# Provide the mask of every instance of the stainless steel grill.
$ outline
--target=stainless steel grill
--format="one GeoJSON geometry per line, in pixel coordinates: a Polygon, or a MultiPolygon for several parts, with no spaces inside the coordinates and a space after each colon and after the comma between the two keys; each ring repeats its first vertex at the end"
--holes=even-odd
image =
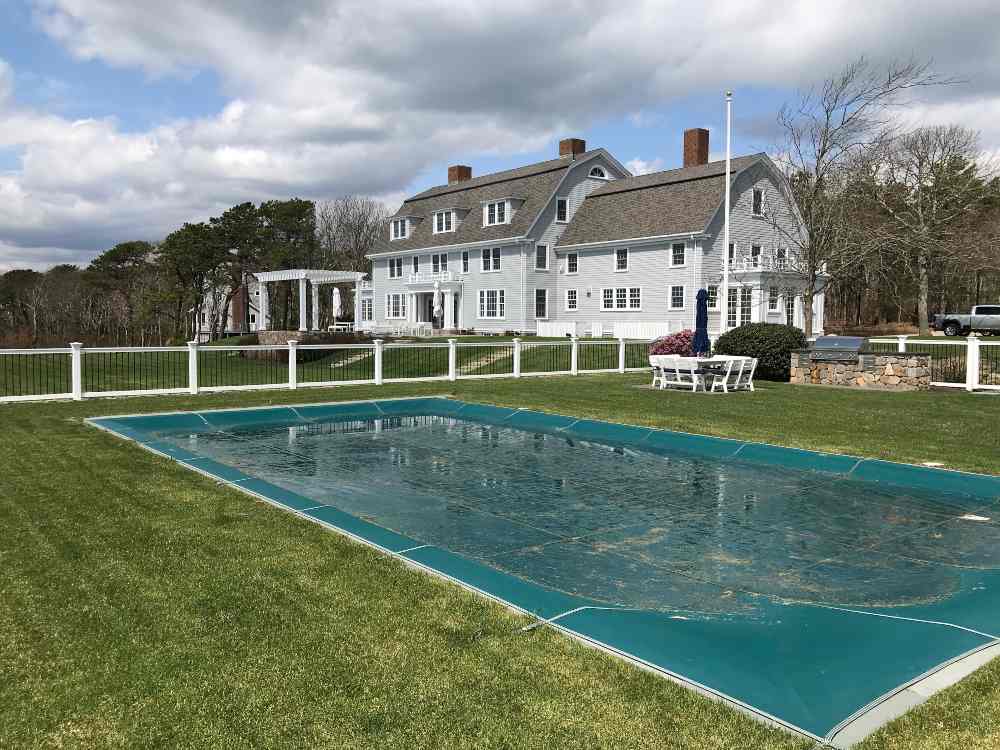
{"type": "Polygon", "coordinates": [[[822,336],[817,338],[808,351],[809,361],[857,361],[861,354],[867,353],[868,339],[864,337],[848,336],[822,336]]]}

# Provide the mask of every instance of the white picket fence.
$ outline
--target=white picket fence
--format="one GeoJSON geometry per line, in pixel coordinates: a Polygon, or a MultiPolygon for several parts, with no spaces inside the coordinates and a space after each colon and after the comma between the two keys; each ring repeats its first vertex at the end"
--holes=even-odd
{"type": "Polygon", "coordinates": [[[647,370],[646,341],[584,339],[573,337],[564,341],[539,341],[461,342],[453,338],[441,343],[388,343],[378,339],[362,345],[306,345],[293,341],[277,346],[206,346],[190,341],[186,347],[161,347],[87,348],[76,342],[65,348],[0,350],[0,402],[33,401],[135,395],[170,394],[269,389],[289,389],[398,382],[492,378],[647,370]]]}

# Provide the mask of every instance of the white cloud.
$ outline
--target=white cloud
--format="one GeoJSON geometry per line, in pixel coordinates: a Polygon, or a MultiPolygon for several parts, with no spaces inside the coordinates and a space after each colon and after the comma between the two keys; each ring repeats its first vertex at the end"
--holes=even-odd
{"type": "MultiPolygon", "coordinates": [[[[125,238],[158,239],[185,220],[201,220],[237,202],[292,196],[321,198],[351,192],[398,197],[417,176],[442,170],[445,163],[479,154],[509,154],[542,149],[559,136],[580,133],[595,121],[630,117],[634,126],[649,124],[673,101],[732,86],[790,87],[814,81],[866,49],[885,56],[934,49],[940,70],[969,78],[971,84],[935,94],[926,116],[964,116],[981,123],[985,146],[1000,144],[996,116],[975,112],[977,104],[1000,98],[1000,51],[994,41],[1000,12],[996,2],[952,2],[947,10],[906,2],[802,4],[780,8],[761,0],[710,3],[578,0],[567,13],[563,0],[517,0],[483,11],[479,0],[429,0],[420,4],[379,0],[302,0],[293,4],[265,0],[35,0],[38,24],[77,58],[144,70],[150,76],[190,77],[201,69],[215,72],[229,101],[218,113],[198,119],[164,121],[144,132],[124,132],[112,118],[73,122],[50,112],[16,107],[12,70],[0,60],[0,145],[21,155],[20,166],[0,175],[0,264],[34,261],[41,248],[69,248],[86,256],[125,238]],[[664,46],[664,38],[698,40],[682,47],[664,46]]],[[[634,159],[628,166],[638,172],[663,168],[661,159],[634,159]]]]}
{"type": "Polygon", "coordinates": [[[664,161],[661,157],[657,157],[651,160],[645,160],[637,157],[625,162],[626,168],[635,175],[643,175],[663,170],[664,161]]]}

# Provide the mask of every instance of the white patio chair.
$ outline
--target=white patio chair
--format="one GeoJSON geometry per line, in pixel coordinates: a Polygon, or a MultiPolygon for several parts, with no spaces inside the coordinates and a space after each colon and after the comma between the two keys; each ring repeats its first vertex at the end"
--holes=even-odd
{"type": "Polygon", "coordinates": [[[712,374],[714,375],[711,385],[711,391],[716,392],[721,391],[728,394],[730,379],[733,368],[737,363],[740,358],[719,355],[712,358],[713,363],[716,363],[712,374]]]}
{"type": "Polygon", "coordinates": [[[736,382],[735,389],[742,390],[754,391],[753,378],[758,362],[757,358],[747,358],[744,362],[744,366],[736,382]]]}
{"type": "Polygon", "coordinates": [[[695,357],[670,357],[671,361],[665,369],[665,385],[694,391],[698,389],[699,384],[703,382],[703,377],[700,371],[698,361],[695,357]]]}
{"type": "Polygon", "coordinates": [[[662,389],[666,387],[666,369],[674,358],[669,356],[661,355],[650,355],[649,360],[653,374],[653,378],[651,387],[662,389]]]}

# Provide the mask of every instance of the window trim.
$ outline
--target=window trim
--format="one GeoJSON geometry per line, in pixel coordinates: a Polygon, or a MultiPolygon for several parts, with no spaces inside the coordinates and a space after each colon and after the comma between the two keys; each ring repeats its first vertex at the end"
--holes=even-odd
{"type": "Polygon", "coordinates": [[[683,285],[670,285],[668,292],[668,310],[672,312],[685,310],[687,306],[686,286],[682,284],[683,285]],[[679,307],[674,305],[673,291],[676,289],[681,289],[682,304],[679,307]]]}
{"type": "Polygon", "coordinates": [[[740,319],[739,326],[747,325],[753,322],[753,289],[747,286],[743,286],[739,288],[740,290],[740,319]],[[748,303],[744,306],[744,301],[748,303]]]}
{"type": "Polygon", "coordinates": [[[565,224],[569,223],[569,200],[567,196],[556,196],[555,213],[555,223],[561,224],[565,224]],[[564,204],[564,218],[560,219],[559,214],[560,203],[564,204]]]}
{"type": "Polygon", "coordinates": [[[752,188],[751,203],[751,215],[757,217],[765,217],[764,202],[765,192],[763,188],[754,187],[752,188]],[[759,207],[757,199],[758,194],[760,196],[759,207]]]}
{"type": "MultiPolygon", "coordinates": [[[[502,200],[488,201],[483,204],[483,227],[499,226],[509,224],[511,220],[510,200],[504,199],[502,200]],[[490,207],[503,206],[502,212],[504,219],[503,221],[497,221],[489,222],[490,207]]],[[[494,219],[502,213],[494,208],[494,219]]]]}
{"type": "Polygon", "coordinates": [[[613,271],[617,273],[624,273],[630,271],[630,252],[628,247],[622,248],[615,248],[612,254],[613,262],[613,271]],[[623,251],[625,254],[625,268],[618,268],[618,253],[623,251]]]}
{"type": "Polygon", "coordinates": [[[480,268],[480,273],[500,273],[502,270],[502,248],[498,247],[482,248],[480,255],[481,259],[480,268]],[[489,263],[490,268],[485,268],[484,261],[489,263]],[[488,257],[483,255],[488,253],[488,257]]]}
{"type": "Polygon", "coordinates": [[[361,322],[369,322],[374,320],[374,312],[373,297],[363,297],[360,301],[360,306],[361,322]]]}
{"type": "Polygon", "coordinates": [[[705,288],[708,293],[707,308],[709,310],[719,310],[719,295],[720,289],[719,285],[709,285],[705,288]],[[715,300],[713,305],[711,290],[713,287],[715,290],[715,300]]]}
{"type": "Polygon", "coordinates": [[[576,252],[571,252],[566,254],[566,275],[574,275],[574,276],[579,274],[579,254],[576,252]],[[574,258],[576,266],[576,270],[570,270],[570,264],[569,260],[571,256],[574,258]]]}
{"type": "Polygon", "coordinates": [[[434,235],[438,234],[453,233],[456,231],[455,224],[455,211],[451,209],[434,212],[432,216],[432,231],[434,235]],[[438,229],[438,217],[443,217],[447,215],[447,220],[448,228],[438,229]]]}
{"type": "Polygon", "coordinates": [[[402,268],[403,260],[402,256],[388,257],[388,274],[387,278],[392,279],[398,279],[403,277],[402,268]],[[393,269],[398,265],[398,273],[393,273],[393,269]]]}
{"type": "Polygon", "coordinates": [[[539,243],[535,245],[534,270],[547,272],[550,268],[550,262],[549,258],[550,256],[549,247],[547,244],[539,243]],[[545,249],[544,259],[545,257],[545,263],[544,267],[538,267],[538,251],[540,247],[545,249]]]}
{"type": "Polygon", "coordinates": [[[644,288],[641,286],[631,286],[613,287],[602,287],[600,290],[599,312],[619,313],[642,312],[643,306],[644,288]],[[630,306],[632,290],[639,290],[639,307],[633,307],[630,306]],[[625,307],[617,307],[618,294],[617,293],[620,289],[625,291],[625,307]],[[605,293],[608,290],[612,291],[612,299],[613,307],[604,307],[605,293]]]}
{"type": "Polygon", "coordinates": [[[588,173],[588,177],[598,179],[607,180],[611,179],[608,175],[607,170],[603,167],[599,165],[596,165],[590,169],[588,173]],[[599,170],[600,174],[593,174],[599,170]]]}
{"type": "Polygon", "coordinates": [[[579,291],[575,288],[570,288],[565,290],[564,299],[564,311],[569,312],[579,312],[579,291]],[[569,307],[569,296],[571,292],[574,294],[574,307],[569,307]]]}
{"type": "Polygon", "coordinates": [[[390,241],[406,240],[409,235],[409,219],[404,217],[404,218],[391,219],[390,241]],[[401,225],[403,230],[401,234],[397,234],[397,227],[401,225]]]}
{"type": "Polygon", "coordinates": [[[419,265],[420,267],[419,255],[413,255],[411,261],[411,272],[414,274],[419,274],[419,265]]]}
{"type": "Polygon", "coordinates": [[[463,274],[467,274],[470,273],[470,258],[468,250],[463,250],[461,255],[462,271],[463,274]]]}
{"type": "Polygon", "coordinates": [[[407,320],[407,293],[403,292],[387,292],[385,295],[385,320],[407,320]],[[399,297],[399,315],[390,315],[391,306],[390,300],[394,297],[399,297]]]}
{"type": "Polygon", "coordinates": [[[767,309],[769,313],[779,311],[780,288],[771,286],[773,287],[768,287],[768,305],[767,309]]]}
{"type": "Polygon", "coordinates": [[[687,249],[687,244],[684,242],[676,242],[671,244],[670,249],[670,259],[669,268],[686,268],[688,256],[687,249]],[[678,247],[683,248],[684,262],[679,264],[674,263],[674,250],[678,247]]]}
{"type": "Polygon", "coordinates": [[[505,320],[506,305],[505,294],[505,288],[480,288],[478,292],[476,303],[477,320],[505,320]],[[485,314],[487,309],[486,296],[488,292],[497,292],[497,316],[489,316],[485,314]],[[499,313],[503,311],[502,315],[499,313]]]}
{"type": "Polygon", "coordinates": [[[546,320],[550,319],[550,313],[548,289],[546,288],[535,288],[533,297],[534,307],[534,318],[537,320],[546,320]],[[538,295],[539,291],[543,293],[545,309],[545,316],[538,316],[538,295]]]}
{"type": "Polygon", "coordinates": [[[431,270],[432,274],[446,273],[448,271],[449,257],[449,253],[445,252],[431,253],[431,270]]]}

